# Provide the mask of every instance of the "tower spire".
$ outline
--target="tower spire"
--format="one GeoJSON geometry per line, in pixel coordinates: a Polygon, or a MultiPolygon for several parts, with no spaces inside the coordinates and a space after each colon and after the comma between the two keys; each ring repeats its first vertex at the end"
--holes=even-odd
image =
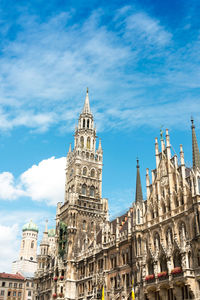
{"type": "Polygon", "coordinates": [[[137,172],[136,187],[135,202],[139,202],[143,201],[142,186],[141,187],[140,171],[139,160],[137,159],[137,172]]]}
{"type": "Polygon", "coordinates": [[[195,127],[193,117],[191,117],[191,119],[192,127],[191,125],[192,131],[192,144],[193,160],[193,168],[194,168],[198,167],[200,170],[200,154],[197,141],[195,130],[195,127]]]}
{"type": "Polygon", "coordinates": [[[88,88],[87,88],[85,101],[82,113],[84,113],[91,114],[89,100],[89,92],[88,88]]]}

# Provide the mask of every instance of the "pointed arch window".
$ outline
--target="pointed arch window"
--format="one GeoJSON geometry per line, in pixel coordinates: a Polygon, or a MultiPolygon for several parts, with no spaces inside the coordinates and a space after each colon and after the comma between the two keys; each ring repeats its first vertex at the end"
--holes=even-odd
{"type": "Polygon", "coordinates": [[[86,185],[84,183],[82,186],[82,195],[86,195],[86,185]]]}
{"type": "Polygon", "coordinates": [[[83,128],[85,128],[85,119],[83,119],[83,128]]]}
{"type": "Polygon", "coordinates": [[[87,121],[87,128],[89,128],[90,122],[89,118],[87,121]]]}
{"type": "Polygon", "coordinates": [[[87,140],[87,149],[90,149],[90,137],[88,137],[87,140]]]}
{"type": "Polygon", "coordinates": [[[82,135],[80,139],[81,147],[82,149],[84,146],[84,137],[82,135]]]}
{"type": "Polygon", "coordinates": [[[83,220],[83,230],[86,230],[86,220],[83,220]]]}
{"type": "Polygon", "coordinates": [[[141,222],[140,217],[140,209],[138,209],[137,212],[137,220],[138,224],[140,224],[140,220],[141,222]]]}
{"type": "Polygon", "coordinates": [[[91,225],[91,230],[93,233],[94,229],[94,222],[92,220],[91,225]]]}
{"type": "Polygon", "coordinates": [[[85,166],[83,169],[83,175],[87,175],[87,168],[85,166]]]}
{"type": "Polygon", "coordinates": [[[90,196],[93,197],[94,197],[95,193],[95,189],[94,186],[91,186],[90,189],[90,196]]]}
{"type": "Polygon", "coordinates": [[[95,177],[95,170],[93,168],[91,171],[91,177],[95,177]]]}

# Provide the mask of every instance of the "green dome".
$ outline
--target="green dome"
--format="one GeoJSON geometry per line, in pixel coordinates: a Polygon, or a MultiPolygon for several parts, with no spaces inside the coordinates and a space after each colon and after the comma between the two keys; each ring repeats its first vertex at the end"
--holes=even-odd
{"type": "Polygon", "coordinates": [[[38,226],[32,222],[32,219],[31,221],[27,223],[22,227],[22,231],[24,232],[25,231],[33,231],[38,232],[39,230],[38,231],[38,226]]]}
{"type": "Polygon", "coordinates": [[[49,229],[48,232],[48,236],[50,237],[54,237],[55,235],[55,229],[53,228],[51,229],[49,229]]]}

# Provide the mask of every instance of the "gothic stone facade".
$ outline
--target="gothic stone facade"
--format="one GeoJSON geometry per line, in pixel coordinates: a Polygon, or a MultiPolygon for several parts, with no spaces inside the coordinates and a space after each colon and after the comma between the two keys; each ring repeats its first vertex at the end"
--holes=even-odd
{"type": "Polygon", "coordinates": [[[135,200],[128,212],[112,221],[108,220],[108,208],[107,199],[103,199],[101,194],[103,153],[100,140],[96,151],[96,133],[93,116],[90,110],[88,91],[83,110],[79,118],[78,127],[75,131],[74,149],[69,148],[67,157],[65,199],[64,203],[58,203],[56,219],[55,251],[50,253],[48,242],[42,242],[42,251],[37,259],[44,262],[38,265],[36,276],[36,282],[38,287],[37,300],[58,299],[75,300],[100,299],[102,287],[104,286],[106,300],[121,299],[131,299],[131,290],[133,284],[137,300],[163,300],[200,299],[199,287],[200,283],[200,157],[194,126],[192,121],[192,136],[193,168],[185,167],[183,147],[180,145],[180,157],[172,156],[168,130],[166,130],[166,139],[161,133],[161,149],[159,150],[158,139],[155,140],[156,169],[151,171],[151,183],[149,170],[146,171],[146,178],[147,200],[143,199],[139,167],[139,162],[137,162],[137,175],[135,200]]]}

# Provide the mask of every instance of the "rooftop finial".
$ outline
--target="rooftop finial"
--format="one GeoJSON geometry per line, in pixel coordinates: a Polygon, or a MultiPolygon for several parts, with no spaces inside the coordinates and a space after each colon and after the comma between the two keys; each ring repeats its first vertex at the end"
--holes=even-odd
{"type": "Polygon", "coordinates": [[[86,92],[86,96],[84,105],[82,113],[84,113],[91,114],[89,100],[89,89],[87,88],[86,92]]]}
{"type": "Polygon", "coordinates": [[[191,115],[191,120],[192,126],[190,127],[195,128],[194,121],[193,115],[192,117],[191,115]]]}
{"type": "Polygon", "coordinates": [[[161,141],[164,140],[163,135],[163,129],[162,131],[163,126],[161,126],[160,131],[160,139],[161,141]]]}

